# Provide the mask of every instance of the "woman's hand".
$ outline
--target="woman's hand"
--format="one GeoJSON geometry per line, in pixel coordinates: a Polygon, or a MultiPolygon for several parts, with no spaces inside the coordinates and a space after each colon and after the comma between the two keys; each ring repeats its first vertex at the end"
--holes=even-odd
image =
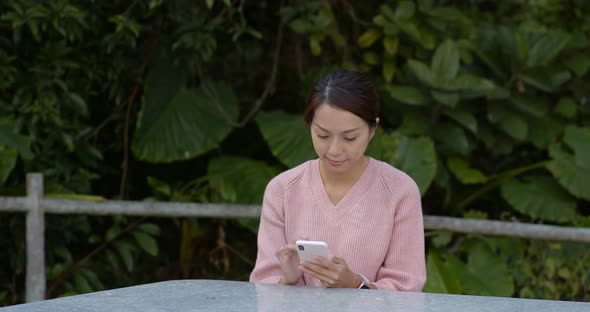
{"type": "Polygon", "coordinates": [[[297,284],[302,276],[302,272],[299,268],[300,260],[294,243],[289,243],[278,250],[275,254],[278,259],[280,263],[281,270],[283,275],[279,283],[282,284],[292,285],[297,284]]]}
{"type": "Polygon", "coordinates": [[[322,257],[315,257],[319,264],[312,263],[306,261],[302,263],[300,267],[302,271],[320,280],[325,287],[332,288],[356,288],[360,285],[361,281],[357,274],[351,271],[343,258],[333,257],[331,261],[322,257]]]}

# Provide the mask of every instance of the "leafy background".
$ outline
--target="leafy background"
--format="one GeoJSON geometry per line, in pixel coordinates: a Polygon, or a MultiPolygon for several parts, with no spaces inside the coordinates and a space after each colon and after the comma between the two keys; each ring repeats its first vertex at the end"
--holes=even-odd
{"type": "MultiPolygon", "coordinates": [[[[276,174],[315,156],[301,115],[310,85],[322,73],[339,67],[367,72],[379,89],[383,123],[368,153],[409,173],[421,187],[424,214],[585,227],[590,226],[590,2],[582,0],[363,1],[363,5],[346,1],[239,1],[137,0],[131,1],[7,0],[0,3],[0,195],[24,195],[26,172],[43,172],[47,196],[58,197],[260,204],[265,184],[276,174]]],[[[246,280],[254,264],[257,220],[166,219],[126,217],[47,216],[46,231],[48,298],[169,279],[206,278],[246,280]]],[[[584,244],[537,241],[432,231],[426,233],[428,280],[425,291],[431,292],[590,301],[590,249],[584,244]]],[[[0,306],[24,301],[24,215],[3,213],[1,219],[0,306]]]]}

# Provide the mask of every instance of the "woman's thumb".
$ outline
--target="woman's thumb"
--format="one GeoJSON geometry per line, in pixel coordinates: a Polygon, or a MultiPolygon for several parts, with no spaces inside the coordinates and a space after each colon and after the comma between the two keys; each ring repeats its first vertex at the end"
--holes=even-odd
{"type": "Polygon", "coordinates": [[[346,264],[345,260],[342,258],[334,256],[333,258],[332,256],[332,262],[336,263],[337,264],[346,264]]]}

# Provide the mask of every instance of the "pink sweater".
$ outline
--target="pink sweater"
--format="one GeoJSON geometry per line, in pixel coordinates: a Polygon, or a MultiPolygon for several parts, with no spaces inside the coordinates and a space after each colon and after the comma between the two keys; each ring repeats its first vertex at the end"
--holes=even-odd
{"type": "MultiPolygon", "coordinates": [[[[331,254],[345,259],[351,271],[364,275],[380,289],[408,291],[420,291],[425,283],[426,277],[423,224],[420,193],[414,181],[406,174],[388,164],[371,158],[365,171],[341,201],[334,207],[325,190],[319,171],[319,160],[312,160],[304,163],[275,177],[267,186],[264,196],[260,226],[258,236],[258,253],[255,267],[250,276],[250,282],[267,283],[278,283],[282,274],[275,253],[281,247],[301,236],[305,236],[312,240],[326,241],[331,254]]],[[[319,281],[305,273],[298,285],[323,286],[319,281]]]]}

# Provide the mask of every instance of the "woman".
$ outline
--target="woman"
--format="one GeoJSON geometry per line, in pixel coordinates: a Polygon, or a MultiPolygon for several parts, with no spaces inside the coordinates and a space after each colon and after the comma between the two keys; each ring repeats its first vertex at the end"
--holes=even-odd
{"type": "Polygon", "coordinates": [[[366,149],[375,132],[378,122],[378,97],[375,89],[367,77],[360,73],[351,71],[337,71],[325,75],[316,82],[310,93],[304,118],[311,130],[313,145],[319,159],[308,161],[279,175],[269,182],[265,191],[258,239],[258,252],[256,264],[250,278],[250,282],[332,287],[337,288],[364,288],[409,291],[421,291],[426,279],[423,225],[420,194],[416,184],[409,176],[386,163],[365,156],[366,149]],[[300,262],[294,243],[299,238],[326,242],[332,254],[332,259],[318,258],[319,264],[300,262]]]}

